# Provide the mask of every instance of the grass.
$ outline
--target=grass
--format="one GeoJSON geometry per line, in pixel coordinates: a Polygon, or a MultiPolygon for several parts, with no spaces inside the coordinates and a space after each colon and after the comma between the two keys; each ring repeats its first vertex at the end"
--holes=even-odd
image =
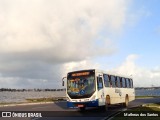
{"type": "Polygon", "coordinates": [[[160,120],[160,102],[158,103],[154,103],[148,104],[138,107],[130,109],[127,109],[129,110],[123,112],[119,114],[111,120],[160,120]],[[132,114],[138,114],[139,116],[140,117],[131,116],[127,115],[129,116],[125,117],[125,113],[132,114]],[[159,116],[158,117],[154,116],[148,116],[149,114],[153,114],[153,113],[157,115],[158,114],[159,116]],[[147,115],[142,117],[141,116],[142,114],[147,115]]]}
{"type": "Polygon", "coordinates": [[[29,98],[25,100],[27,100],[27,102],[53,102],[55,100],[52,98],[29,98]]]}
{"type": "Polygon", "coordinates": [[[141,98],[160,98],[160,96],[135,96],[136,99],[141,98]]]}
{"type": "Polygon", "coordinates": [[[5,103],[7,102],[1,102],[0,105],[6,105],[17,104],[21,104],[22,102],[17,103],[15,102],[5,103]]]}
{"type": "Polygon", "coordinates": [[[65,100],[65,97],[55,97],[53,98],[28,98],[27,97],[26,102],[12,102],[8,103],[6,102],[2,102],[1,101],[0,106],[6,105],[19,104],[28,103],[32,103],[45,102],[49,102],[60,101],[65,100]]]}
{"type": "Polygon", "coordinates": [[[159,103],[155,103],[145,104],[142,106],[147,107],[159,107],[160,109],[160,101],[159,103]]]}
{"type": "Polygon", "coordinates": [[[65,100],[65,97],[56,97],[52,98],[31,98],[25,99],[29,102],[49,102],[60,101],[65,100]]]}

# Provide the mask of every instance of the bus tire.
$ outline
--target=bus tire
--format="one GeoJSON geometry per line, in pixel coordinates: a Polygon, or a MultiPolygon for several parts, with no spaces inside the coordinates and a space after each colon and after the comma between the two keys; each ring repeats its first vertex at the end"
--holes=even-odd
{"type": "Polygon", "coordinates": [[[129,99],[128,95],[126,95],[125,100],[124,107],[128,107],[129,99]]]}
{"type": "Polygon", "coordinates": [[[104,110],[107,111],[109,109],[108,104],[109,103],[105,103],[104,110]]]}
{"type": "Polygon", "coordinates": [[[85,111],[85,107],[81,107],[78,109],[82,112],[85,111]]]}
{"type": "Polygon", "coordinates": [[[106,112],[109,108],[110,100],[110,97],[107,95],[105,100],[105,104],[104,109],[106,112]]]}

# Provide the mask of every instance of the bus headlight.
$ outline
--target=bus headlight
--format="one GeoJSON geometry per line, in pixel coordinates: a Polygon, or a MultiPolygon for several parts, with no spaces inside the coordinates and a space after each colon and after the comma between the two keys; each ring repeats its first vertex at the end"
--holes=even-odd
{"type": "Polygon", "coordinates": [[[91,99],[91,101],[95,100],[96,98],[95,94],[91,99]]]}
{"type": "Polygon", "coordinates": [[[67,97],[66,100],[69,101],[71,100],[67,97]]]}

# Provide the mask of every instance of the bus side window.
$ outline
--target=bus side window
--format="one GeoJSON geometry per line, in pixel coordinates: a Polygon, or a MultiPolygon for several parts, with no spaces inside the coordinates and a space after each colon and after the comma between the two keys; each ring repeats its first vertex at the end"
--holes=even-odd
{"type": "Polygon", "coordinates": [[[117,87],[120,88],[121,88],[120,78],[118,76],[117,78],[117,87]]]}
{"type": "Polygon", "coordinates": [[[124,89],[126,87],[126,83],[125,78],[122,78],[122,83],[124,89]]]}
{"type": "Polygon", "coordinates": [[[112,87],[111,75],[108,75],[109,79],[109,87],[112,87]]]}
{"type": "Polygon", "coordinates": [[[126,84],[127,86],[125,87],[129,88],[129,80],[130,79],[126,78],[126,84]]]}
{"type": "Polygon", "coordinates": [[[112,86],[113,87],[115,87],[115,77],[113,76],[111,76],[112,86]]]}
{"type": "Polygon", "coordinates": [[[97,77],[97,84],[98,90],[102,89],[103,88],[103,84],[102,77],[97,77]]]}
{"type": "Polygon", "coordinates": [[[128,87],[128,80],[129,79],[125,78],[126,86],[127,89],[128,87]]]}
{"type": "Polygon", "coordinates": [[[110,85],[109,76],[106,74],[104,74],[104,83],[105,87],[110,87],[110,85]]]}
{"type": "Polygon", "coordinates": [[[131,88],[133,88],[133,82],[131,78],[130,80],[131,88]]]}
{"type": "Polygon", "coordinates": [[[128,80],[129,84],[129,88],[131,88],[131,83],[129,78],[128,80]]]}
{"type": "Polygon", "coordinates": [[[120,76],[119,80],[120,78],[120,87],[123,88],[122,79],[120,76]]]}
{"type": "Polygon", "coordinates": [[[125,88],[127,88],[127,82],[126,78],[124,78],[125,80],[125,88]]]}
{"type": "Polygon", "coordinates": [[[117,77],[115,75],[115,87],[118,87],[117,77]]]}

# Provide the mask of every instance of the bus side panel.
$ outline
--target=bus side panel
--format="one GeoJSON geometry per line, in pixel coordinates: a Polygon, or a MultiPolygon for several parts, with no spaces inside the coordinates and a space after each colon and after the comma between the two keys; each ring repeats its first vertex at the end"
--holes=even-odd
{"type": "Polygon", "coordinates": [[[135,90],[133,89],[129,90],[131,91],[129,95],[129,101],[131,101],[135,100],[135,90]]]}
{"type": "Polygon", "coordinates": [[[108,95],[110,98],[110,104],[124,103],[125,102],[125,98],[128,93],[129,99],[129,101],[133,101],[135,98],[134,89],[132,88],[104,88],[104,92],[106,97],[108,95]]]}

